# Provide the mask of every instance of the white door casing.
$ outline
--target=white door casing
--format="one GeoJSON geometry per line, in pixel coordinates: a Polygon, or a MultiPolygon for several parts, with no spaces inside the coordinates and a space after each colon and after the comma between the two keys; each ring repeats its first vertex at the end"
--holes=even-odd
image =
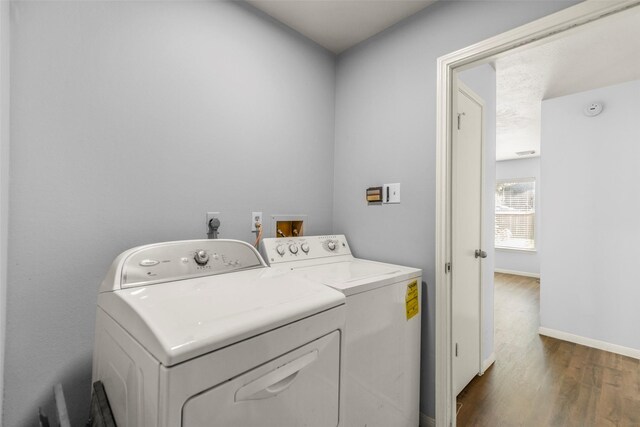
{"type": "Polygon", "coordinates": [[[640,0],[617,0],[607,1],[588,0],[563,10],[444,56],[438,59],[437,90],[436,181],[436,380],[435,394],[436,402],[436,427],[448,427],[456,425],[456,405],[452,374],[452,299],[450,266],[452,258],[452,145],[451,147],[454,121],[453,102],[455,98],[455,72],[488,62],[510,51],[540,44],[564,36],[564,32],[615,13],[640,5],[640,0]]]}
{"type": "Polygon", "coordinates": [[[481,250],[482,208],[482,179],[483,127],[484,103],[481,98],[456,79],[454,103],[454,122],[452,148],[453,165],[452,170],[452,318],[453,389],[456,396],[481,370],[481,258],[475,255],[476,250],[481,250]]]}

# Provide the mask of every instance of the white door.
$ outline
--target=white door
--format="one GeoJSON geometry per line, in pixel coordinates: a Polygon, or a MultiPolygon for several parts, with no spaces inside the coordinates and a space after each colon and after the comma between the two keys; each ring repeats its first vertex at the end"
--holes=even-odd
{"type": "Polygon", "coordinates": [[[466,87],[459,82],[455,88],[453,135],[452,204],[452,332],[453,388],[456,395],[481,371],[480,347],[481,265],[482,253],[476,253],[481,249],[482,197],[483,101],[466,87]]]}

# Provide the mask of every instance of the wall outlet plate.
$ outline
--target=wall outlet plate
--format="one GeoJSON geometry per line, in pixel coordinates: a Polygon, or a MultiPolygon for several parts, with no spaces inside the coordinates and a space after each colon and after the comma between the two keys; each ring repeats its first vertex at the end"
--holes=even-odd
{"type": "Polygon", "coordinates": [[[264,229],[263,216],[262,212],[252,212],[251,227],[251,231],[253,232],[257,231],[256,222],[259,222],[262,226],[264,229]]]}
{"type": "Polygon", "coordinates": [[[220,219],[220,212],[208,212],[206,213],[205,228],[205,233],[208,233],[209,231],[209,221],[214,218],[216,218],[220,219]]]}
{"type": "Polygon", "coordinates": [[[400,183],[393,183],[391,184],[383,184],[383,204],[400,204],[400,183]]]}

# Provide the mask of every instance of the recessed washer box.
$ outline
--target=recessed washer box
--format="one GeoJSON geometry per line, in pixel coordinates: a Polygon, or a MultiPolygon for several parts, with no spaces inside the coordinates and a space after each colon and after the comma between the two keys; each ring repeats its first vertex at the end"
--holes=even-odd
{"type": "Polygon", "coordinates": [[[271,232],[268,234],[273,237],[299,237],[304,236],[308,225],[307,219],[307,215],[283,215],[277,214],[271,216],[271,232]]]}

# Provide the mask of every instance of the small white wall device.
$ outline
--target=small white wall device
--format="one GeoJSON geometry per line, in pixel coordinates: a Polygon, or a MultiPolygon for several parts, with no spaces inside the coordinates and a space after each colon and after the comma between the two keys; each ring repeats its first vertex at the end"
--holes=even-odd
{"type": "Polygon", "coordinates": [[[584,112],[585,116],[592,117],[599,115],[603,110],[603,104],[601,103],[596,102],[589,104],[584,110],[584,112]]]}

